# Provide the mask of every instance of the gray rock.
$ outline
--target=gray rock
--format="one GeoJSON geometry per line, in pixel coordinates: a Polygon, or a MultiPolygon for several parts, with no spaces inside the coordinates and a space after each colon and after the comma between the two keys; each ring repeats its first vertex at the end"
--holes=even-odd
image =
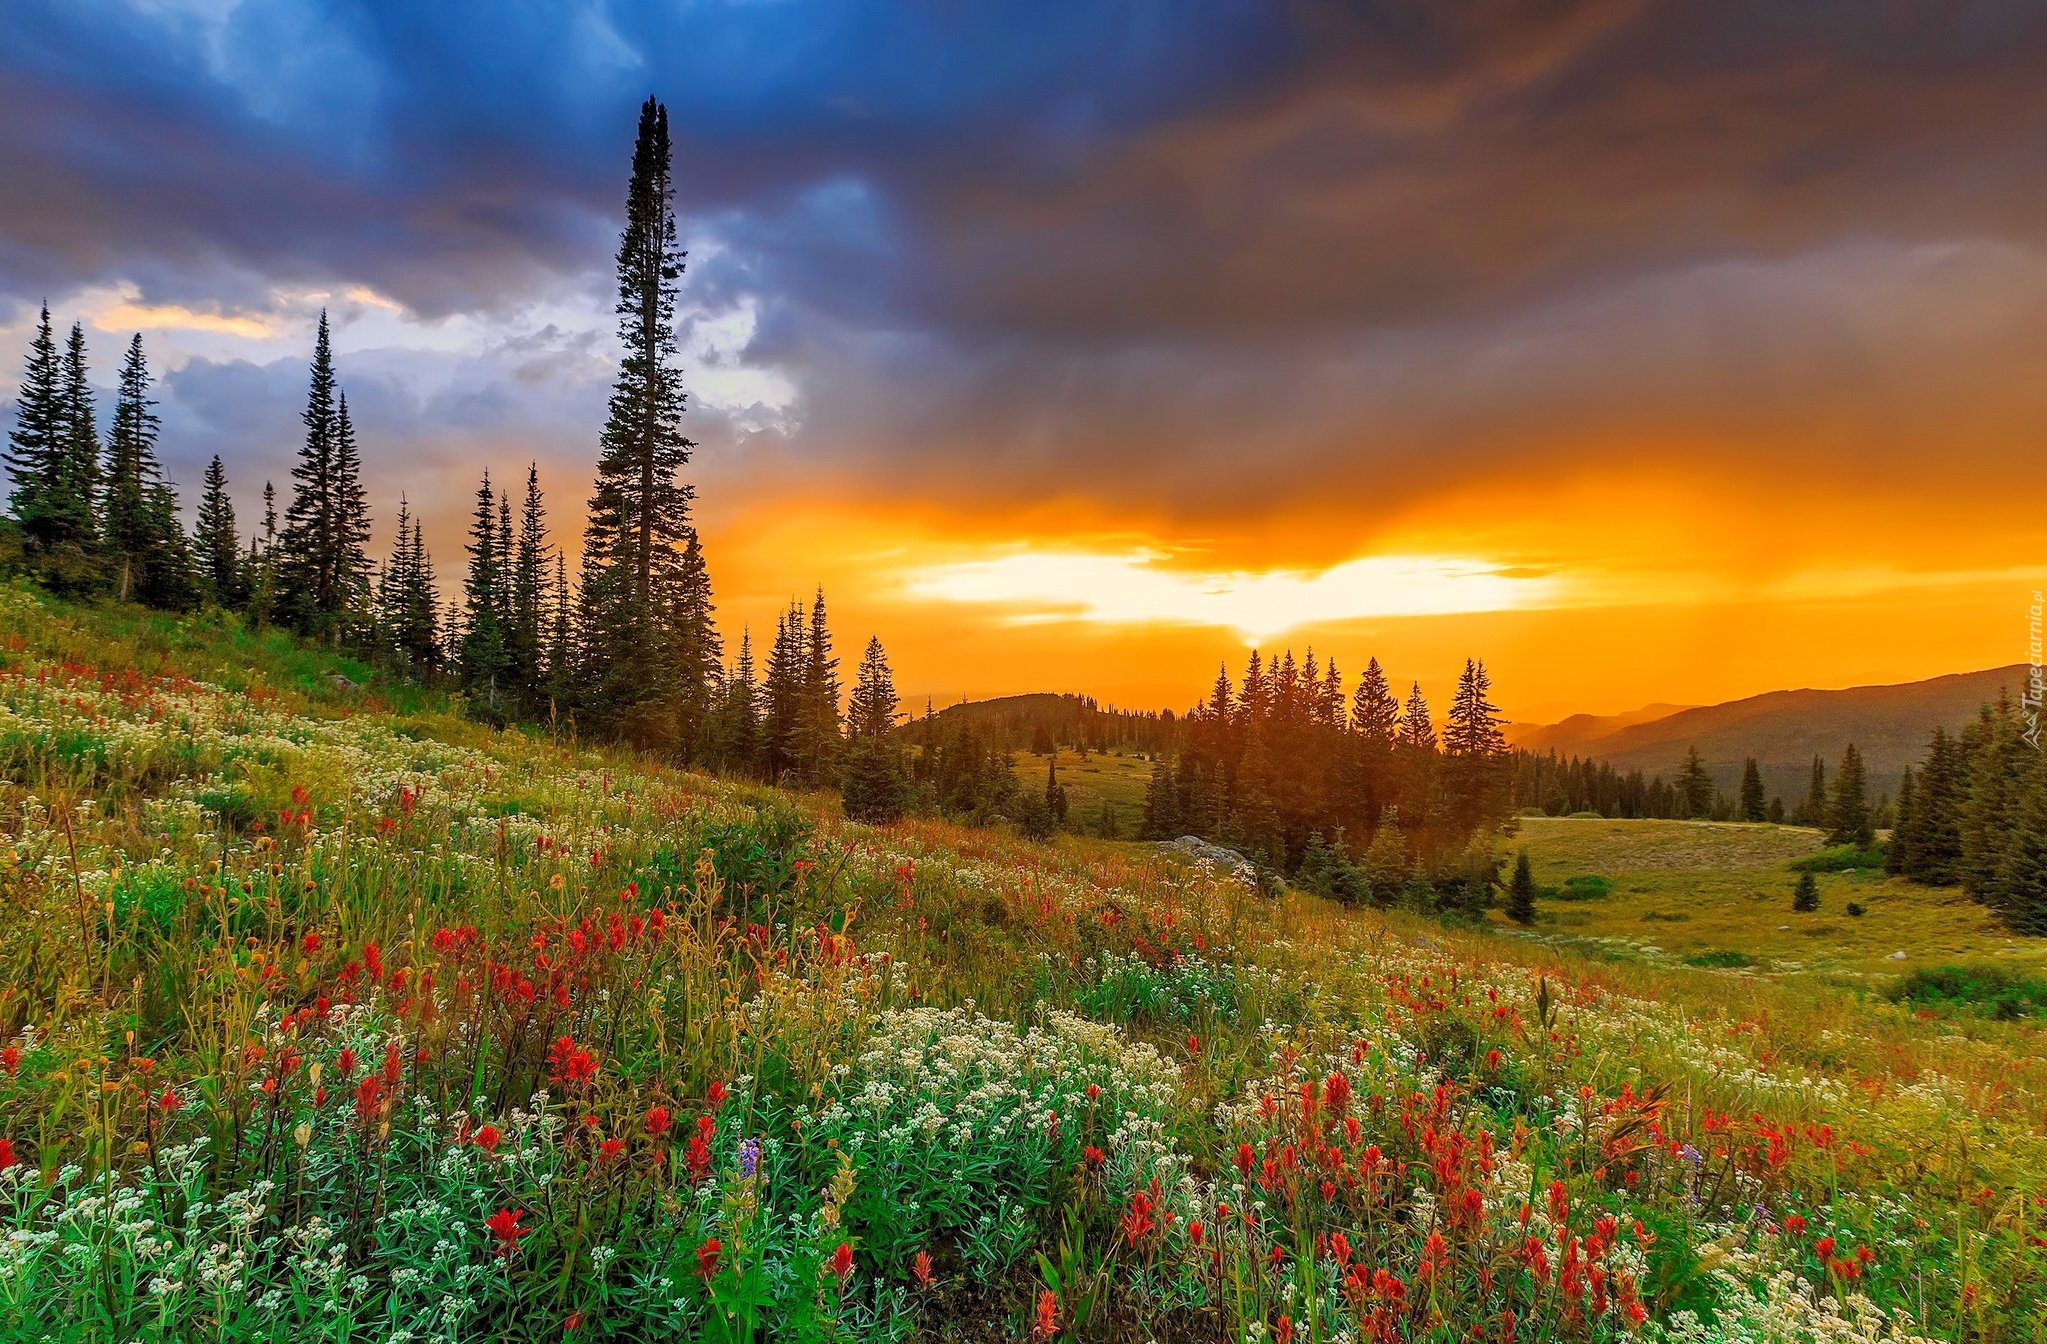
{"type": "Polygon", "coordinates": [[[1223,876],[1233,877],[1257,890],[1260,884],[1257,869],[1247,858],[1235,851],[1191,835],[1186,835],[1172,841],[1160,843],[1162,848],[1206,864],[1223,876]]]}

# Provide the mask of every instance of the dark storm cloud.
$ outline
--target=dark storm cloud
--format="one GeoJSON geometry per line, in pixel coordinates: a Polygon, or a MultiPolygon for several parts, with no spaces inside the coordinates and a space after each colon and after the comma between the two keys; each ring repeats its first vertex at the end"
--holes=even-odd
{"type": "MultiPolygon", "coordinates": [[[[567,294],[601,314],[634,105],[649,90],[667,99],[677,132],[681,204],[698,245],[687,288],[696,314],[757,313],[745,360],[786,370],[801,396],[789,419],[700,400],[691,422],[713,472],[781,454],[855,473],[907,462],[932,489],[1006,497],[1094,480],[1186,499],[1256,500],[1447,446],[1488,463],[1515,440],[1670,422],[1736,428],[1774,407],[1902,425],[1956,391],[2012,403],[1989,382],[2016,355],[2047,354],[2037,322],[1997,306],[1997,294],[2035,295],[2047,222],[2047,12],[2032,4],[1624,0],[1341,3],[596,3],[31,2],[13,5],[0,44],[0,298],[127,280],[149,301],[263,305],[271,286],[368,286],[424,318],[500,311],[567,294]]],[[[604,402],[596,333],[556,331],[530,350],[494,344],[427,389],[406,356],[361,364],[362,417],[433,457],[499,438],[586,453],[604,402]]],[[[194,360],[168,388],[182,415],[254,454],[287,446],[297,376],[194,360]]]]}

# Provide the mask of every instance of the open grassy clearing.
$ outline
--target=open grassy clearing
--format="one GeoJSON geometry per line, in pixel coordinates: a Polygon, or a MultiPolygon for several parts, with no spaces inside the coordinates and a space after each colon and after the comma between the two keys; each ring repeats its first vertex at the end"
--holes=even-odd
{"type": "Polygon", "coordinates": [[[2047,963],[2047,941],[2010,936],[1958,889],[1928,888],[1868,870],[1818,873],[1821,910],[1796,914],[1790,907],[1797,874],[1789,865],[1824,849],[1823,833],[1807,828],[1729,823],[1575,818],[1523,818],[1510,844],[1527,848],[1539,885],[1560,888],[1572,877],[1597,876],[1610,880],[1611,892],[1595,899],[1544,899],[1536,935],[1560,941],[1593,940],[1615,953],[1675,961],[1739,952],[1763,972],[1820,972],[1862,977],[1891,975],[1928,965],[1995,958],[2034,968],[2047,963]],[[1858,917],[1847,912],[1851,901],[1866,911],[1858,917]]]}
{"type": "Polygon", "coordinates": [[[1084,759],[1072,748],[1060,747],[1055,759],[1026,752],[1016,753],[1015,770],[1023,787],[1043,789],[1049,760],[1056,759],[1059,778],[1068,795],[1070,821],[1092,829],[1105,799],[1114,807],[1120,836],[1135,836],[1142,820],[1146,787],[1154,766],[1139,754],[1089,753],[1084,759]]]}

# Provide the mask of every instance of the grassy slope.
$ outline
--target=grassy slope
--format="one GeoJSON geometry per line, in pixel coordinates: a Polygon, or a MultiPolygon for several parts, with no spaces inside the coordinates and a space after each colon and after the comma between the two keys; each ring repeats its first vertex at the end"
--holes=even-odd
{"type": "MultiPolygon", "coordinates": [[[[0,615],[0,645],[24,706],[65,662],[113,696],[76,722],[104,735],[133,717],[149,768],[80,765],[76,740],[16,735],[0,798],[13,846],[3,872],[14,915],[0,930],[0,1037],[32,1021],[52,1044],[0,1088],[0,1129],[49,1169],[142,1142],[130,1090],[184,1088],[183,1127],[206,1103],[261,1003],[302,1004],[369,941],[414,959],[434,922],[473,921],[512,948],[580,900],[600,900],[666,849],[688,852],[765,801],[814,818],[820,876],[791,890],[790,918],[846,920],[899,968],[876,1002],[977,1006],[997,1021],[1030,1022],[1047,1006],[1078,1008],[1171,1064],[1163,1133],[1201,1181],[1228,1182],[1235,1142],[1275,1142],[1255,1112],[1216,1114],[1215,1102],[1251,1100],[1293,1058],[1366,1050],[1359,1085],[1427,1089],[1406,1039],[1482,1088],[1486,1045],[1503,1050],[1493,1100],[1456,1123],[1505,1131],[1534,1170],[1569,1177],[1574,1198],[1648,1220],[1663,1239],[1643,1273],[1655,1307],[1710,1306],[1712,1263],[1826,1273],[1750,1224],[1720,1222],[1691,1195],[1657,1196],[1685,1168],[1648,1153],[1639,1194],[1593,1178],[1552,1135],[1564,1099],[1672,1084],[1663,1132],[1715,1152],[1717,1114],[1834,1127],[1856,1156],[1795,1142],[1790,1166],[1769,1169],[1747,1197],[1878,1246],[1870,1290],[1947,1338],[2041,1340],[2039,1200],[2047,1195],[2047,1069],[2037,1028],[1962,1018],[1927,1021],[1816,978],[1704,974],[1290,897],[1268,904],[1145,847],[1063,838],[1050,847],[921,820],[880,831],[840,824],[830,801],[742,788],[466,724],[441,700],[399,687],[336,688],[327,674],[364,670],[225,626],[105,611],[61,614],[14,599],[0,615]],[[294,745],[189,765],[120,672],[164,668],[228,688],[214,747],[232,752],[238,703],[278,716],[294,745]],[[320,818],[304,844],[274,866],[259,834],[217,835],[151,800],[196,791],[225,770],[269,813],[304,788],[320,818]],[[78,965],[71,892],[83,881],[118,883],[125,866],[185,879],[155,888],[172,936],[152,936],[129,903],[78,965]],[[370,824],[421,761],[436,762],[421,830],[396,850],[370,824]],[[33,798],[99,801],[77,834],[86,862],[74,876],[33,798]],[[504,825],[565,840],[548,858],[507,856],[504,825]],[[1237,987],[1221,999],[1173,978],[1204,965],[1237,987]],[[1554,1039],[1533,1030],[1544,976],[1559,993],[1554,1039]],[[252,884],[253,902],[206,885],[224,871],[252,884]],[[1162,971],[1140,968],[1167,941],[1184,951],[1162,971]],[[209,942],[216,916],[235,939],[209,942]]],[[[1941,896],[1871,883],[1870,947],[1837,911],[1852,879],[1821,879],[1830,935],[1789,934],[1787,861],[1817,843],[1804,831],[1536,820],[1521,830],[1545,882],[1588,871],[1617,880],[1607,901],[1552,907],[1556,931],[1654,939],[1662,948],[1782,948],[1803,964],[1866,968],[1920,904],[1915,951],[1961,949],[1983,929],[1941,896]]],[[[835,1084],[827,1068],[887,1014],[839,1006],[871,991],[811,956],[791,927],[788,976],[742,982],[645,1010],[652,1047],[606,1064],[603,1123],[631,1130],[651,1099],[685,1110],[708,1079],[764,1070],[736,998],[754,995],[798,1078],[793,1095],[835,1084]]],[[[1283,1310],[1262,1279],[1218,1318],[1171,1299],[1154,1275],[1181,1263],[1175,1292],[1201,1292],[1206,1261],[1160,1235],[1139,1268],[1117,1222],[1138,1146],[1110,1145],[1113,1180],[1090,1181],[1068,1206],[1106,1280],[1093,1337],[1172,1336],[1283,1310]]],[[[922,1329],[953,1319],[1000,1337],[1023,1332],[1038,1285],[1028,1257],[998,1278],[964,1232],[933,1235],[941,1287],[922,1329]]],[[[547,1337],[586,1288],[568,1236],[550,1225],[519,1253],[557,1288],[504,1274],[465,1281],[484,1302],[517,1301],[503,1338],[547,1337]]],[[[799,1144],[777,1154],[777,1220],[812,1227],[835,1157],[799,1144]]],[[[459,1193],[479,1215],[504,1202],[539,1209],[544,1197],[508,1165],[469,1164],[459,1193]]],[[[57,1287],[0,1275],[0,1326],[37,1311],[82,1309],[57,1287]]],[[[350,1153],[373,1139],[320,1112],[310,1152],[350,1153]]],[[[440,1232],[477,1265],[498,1266],[472,1214],[440,1232]]],[[[1396,1222],[1373,1254],[1411,1277],[1418,1248],[1396,1222]]],[[[1143,761],[1096,757],[1102,786],[1142,789],[1143,761]]],[[[845,1216],[864,1257],[888,1243],[884,1227],[853,1203],[845,1216]]],[[[864,1285],[905,1281],[901,1260],[862,1261],[854,1283],[864,1285]]],[[[1092,778],[1076,759],[1060,761],[1077,804],[1092,778]]],[[[1394,1152],[1403,1130],[1390,1112],[1368,1135],[1394,1152]]],[[[926,1200],[970,1179],[938,1164],[926,1200]]],[[[1037,1246],[1063,1257],[1056,1204],[1037,1246]]],[[[219,1338],[257,1339],[264,1307],[219,1338]]],[[[1417,1338],[1433,1328],[1419,1303],[1398,1331],[1417,1338]]],[[[974,1160],[1014,1161],[1012,1136],[974,1160]]],[[[1079,1311],[1070,1274],[1058,1308],[1079,1311]]],[[[737,1161],[721,1129],[718,1169],[737,1161]]]]}
{"type": "Polygon", "coordinates": [[[1593,939],[1622,954],[1679,959],[1717,951],[1742,951],[1766,971],[1880,975],[1935,963],[1996,958],[2036,966],[2047,962],[2047,940],[2015,938],[2000,929],[1983,908],[1954,889],[1927,888],[1870,871],[1820,874],[1821,911],[1799,915],[1789,908],[1796,875],[1787,865],[1823,848],[1822,833],[1806,828],[1681,821],[1532,818],[1523,820],[1513,843],[1528,849],[1539,884],[1558,887],[1571,876],[1596,875],[1612,880],[1612,894],[1597,900],[1544,902],[1537,934],[1562,942],[1593,939]],[[1850,901],[1866,909],[1858,918],[1845,913],[1850,901]]]}
{"type": "MultiPolygon", "coordinates": [[[[1075,823],[1093,827],[1104,799],[1114,807],[1121,835],[1133,835],[1142,819],[1146,788],[1153,764],[1137,754],[1089,753],[1085,759],[1072,749],[1061,747],[1056,756],[1059,779],[1067,791],[1070,817],[1075,823]]],[[[1016,753],[1015,768],[1023,787],[1042,788],[1047,774],[1048,758],[1025,751],[1016,753]]]]}

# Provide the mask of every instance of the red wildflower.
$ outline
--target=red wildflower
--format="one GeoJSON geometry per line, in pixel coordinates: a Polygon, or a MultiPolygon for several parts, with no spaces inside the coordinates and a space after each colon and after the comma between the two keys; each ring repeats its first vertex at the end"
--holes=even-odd
{"type": "Polygon", "coordinates": [[[933,1285],[933,1270],[932,1259],[928,1250],[920,1250],[912,1261],[912,1278],[920,1290],[929,1290],[933,1285]]]}
{"type": "Polygon", "coordinates": [[[0,1173],[9,1170],[20,1163],[11,1139],[0,1138],[0,1173]]]}
{"type": "Polygon", "coordinates": [[[1051,1289],[1045,1289],[1040,1293],[1036,1310],[1036,1321],[1033,1332],[1034,1338],[1042,1340],[1049,1339],[1058,1332],[1058,1300],[1056,1295],[1051,1289]]]}
{"type": "Polygon", "coordinates": [[[1086,1165],[1090,1167],[1098,1167],[1105,1161],[1105,1155],[1102,1149],[1093,1145],[1087,1145],[1083,1151],[1083,1158],[1086,1165]]]}
{"type": "Polygon", "coordinates": [[[1837,1243],[1833,1236],[1824,1236],[1814,1243],[1814,1253],[1823,1260],[1831,1256],[1837,1243]]]}
{"type": "Polygon", "coordinates": [[[183,1103],[174,1090],[167,1085],[154,1103],[155,1108],[167,1115],[174,1114],[181,1110],[183,1103]]]}
{"type": "Polygon", "coordinates": [[[716,1274],[722,1249],[722,1243],[716,1238],[708,1238],[697,1248],[698,1272],[701,1277],[708,1280],[716,1274]]]}
{"type": "Polygon", "coordinates": [[[1275,1324],[1274,1337],[1276,1344],[1290,1344],[1294,1337],[1294,1325],[1290,1315],[1281,1315],[1275,1324]]]}
{"type": "Polygon", "coordinates": [[[1132,1193],[1130,1208],[1121,1221],[1130,1245],[1136,1246],[1141,1239],[1152,1231],[1156,1225],[1151,1215],[1155,1204],[1146,1191],[1137,1191],[1132,1193]]]}
{"type": "Polygon", "coordinates": [[[502,1139],[502,1134],[494,1125],[486,1124],[476,1131],[471,1142],[488,1153],[494,1154],[502,1139]]]}
{"type": "Polygon", "coordinates": [[[10,1045],[0,1050],[0,1071],[12,1077],[18,1073],[22,1055],[21,1047],[10,1045]]]}
{"type": "Polygon", "coordinates": [[[841,1242],[833,1252],[830,1262],[833,1273],[843,1282],[853,1269],[853,1251],[849,1243],[841,1242]]]}
{"type": "Polygon", "coordinates": [[[501,1207],[498,1212],[485,1220],[485,1227],[496,1243],[495,1253],[502,1258],[509,1258],[516,1250],[520,1239],[533,1229],[521,1226],[525,1211],[514,1211],[501,1207]]]}
{"type": "Polygon", "coordinates": [[[652,1137],[658,1139],[666,1136],[671,1126],[670,1114],[665,1107],[657,1105],[647,1111],[645,1117],[646,1132],[652,1137]]]}
{"type": "Polygon", "coordinates": [[[707,1089],[706,1098],[708,1105],[715,1109],[721,1106],[727,1100],[728,1092],[724,1084],[718,1081],[713,1081],[707,1089]]]}
{"type": "Polygon", "coordinates": [[[616,1159],[621,1156],[625,1148],[625,1140],[615,1137],[604,1139],[598,1146],[598,1159],[600,1163],[607,1163],[616,1159]]]}

